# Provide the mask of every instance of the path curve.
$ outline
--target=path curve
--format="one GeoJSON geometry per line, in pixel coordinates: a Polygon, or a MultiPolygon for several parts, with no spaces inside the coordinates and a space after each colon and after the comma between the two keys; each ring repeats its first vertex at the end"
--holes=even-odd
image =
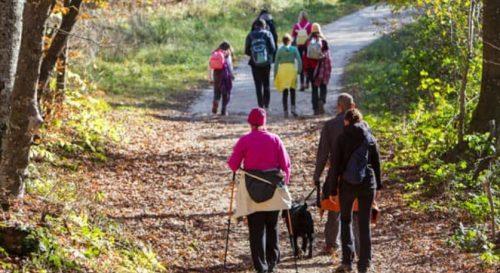
{"type": "MultiPolygon", "coordinates": [[[[410,16],[406,13],[400,13],[396,14],[392,13],[390,6],[384,5],[370,6],[327,25],[323,26],[323,32],[331,46],[331,52],[333,67],[332,79],[328,87],[327,105],[326,109],[333,110],[336,96],[341,88],[341,78],[348,61],[356,52],[379,38],[384,34],[395,30],[405,23],[411,21],[410,16]]],[[[238,65],[231,101],[227,109],[231,115],[246,115],[250,109],[257,105],[254,85],[250,68],[247,64],[247,59],[243,59],[238,65]]],[[[210,115],[211,106],[211,102],[213,98],[213,93],[212,89],[204,89],[202,94],[193,104],[190,109],[190,113],[196,116],[205,116],[210,115]]],[[[311,92],[297,92],[297,106],[298,112],[302,115],[312,115],[311,92]]],[[[270,114],[274,116],[282,116],[281,95],[272,85],[271,97],[270,114]]]]}

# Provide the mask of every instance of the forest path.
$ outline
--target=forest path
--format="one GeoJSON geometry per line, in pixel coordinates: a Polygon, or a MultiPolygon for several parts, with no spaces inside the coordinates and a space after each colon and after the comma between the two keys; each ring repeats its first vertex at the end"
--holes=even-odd
{"type": "MultiPolygon", "coordinates": [[[[171,272],[252,272],[247,228],[243,223],[233,224],[230,236],[229,253],[230,270],[222,268],[226,230],[226,214],[229,204],[229,184],[231,175],[225,162],[238,138],[248,131],[248,126],[244,121],[245,115],[231,115],[227,117],[213,117],[207,114],[211,99],[211,91],[207,90],[188,112],[162,108],[141,111],[130,107],[115,110],[113,118],[126,125],[127,142],[115,149],[107,162],[89,166],[87,175],[92,177],[92,190],[106,193],[106,198],[100,205],[102,211],[122,224],[127,232],[150,245],[171,272]]],[[[379,224],[373,231],[374,265],[377,272],[422,272],[482,272],[471,269],[476,265],[467,255],[459,253],[447,246],[445,241],[449,236],[450,224],[446,217],[433,214],[416,213],[409,209],[396,182],[386,181],[388,187],[383,193],[380,204],[383,211],[379,224]]],[[[310,191],[319,131],[327,117],[313,117],[308,114],[310,92],[300,94],[298,102],[304,115],[297,119],[282,119],[280,112],[280,100],[273,91],[273,108],[268,127],[270,131],[281,136],[293,162],[292,168],[291,191],[296,201],[310,191]]],[[[339,80],[346,62],[353,53],[380,36],[380,31],[393,24],[389,8],[382,6],[377,9],[369,7],[324,27],[325,33],[332,43],[335,73],[330,90],[329,109],[334,101],[334,94],[340,86],[339,80]]],[[[325,220],[319,218],[316,208],[311,208],[316,224],[315,258],[299,261],[299,272],[331,272],[339,263],[339,258],[318,255],[323,245],[323,228],[325,220]]],[[[242,64],[239,69],[230,112],[245,114],[256,103],[247,65],[242,64]]],[[[278,272],[287,273],[295,272],[284,223],[280,221],[282,261],[278,272]]]]}

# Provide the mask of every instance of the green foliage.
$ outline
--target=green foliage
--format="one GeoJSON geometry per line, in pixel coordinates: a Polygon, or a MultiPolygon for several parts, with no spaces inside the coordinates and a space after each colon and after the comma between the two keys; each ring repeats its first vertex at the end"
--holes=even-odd
{"type": "Polygon", "coordinates": [[[208,56],[224,39],[232,44],[237,57],[242,56],[245,38],[249,31],[252,22],[262,7],[270,8],[280,36],[291,29],[297,18],[300,11],[304,9],[309,11],[311,19],[323,23],[329,22],[371,1],[337,0],[309,1],[296,0],[290,1],[277,0],[261,1],[238,0],[234,1],[210,0],[209,1],[165,6],[155,10],[149,9],[138,11],[129,18],[122,18],[109,22],[119,40],[123,40],[120,50],[107,50],[96,63],[96,69],[90,74],[103,89],[114,94],[129,96],[143,99],[163,97],[193,88],[205,82],[208,56]]]}
{"type": "MultiPolygon", "coordinates": [[[[480,161],[495,154],[495,143],[488,134],[469,134],[464,137],[466,150],[459,158],[448,160],[448,156],[457,146],[458,93],[461,89],[463,72],[466,65],[470,66],[467,89],[467,123],[476,103],[475,99],[479,93],[482,65],[480,29],[476,33],[472,60],[467,59],[467,17],[470,1],[423,0],[418,1],[395,1],[417,7],[421,13],[414,23],[391,35],[387,35],[359,53],[347,68],[348,75],[345,80],[348,88],[356,96],[360,106],[369,113],[367,120],[380,139],[382,150],[388,152],[390,160],[384,164],[384,170],[394,182],[405,183],[406,194],[405,199],[413,209],[424,211],[445,211],[452,212],[474,228],[461,227],[450,240],[455,245],[468,251],[481,252],[484,260],[493,263],[498,261],[498,253],[494,253],[483,230],[490,219],[490,206],[482,184],[487,180],[491,182],[494,202],[498,209],[500,184],[493,180],[498,176],[498,163],[493,163],[490,169],[477,175],[476,171],[480,161]]],[[[500,213],[497,209],[495,217],[500,220],[500,213]]]]}
{"type": "Polygon", "coordinates": [[[120,135],[121,129],[120,124],[112,123],[108,115],[111,109],[107,102],[96,96],[96,86],[82,80],[79,75],[73,73],[69,73],[68,78],[68,88],[65,94],[65,101],[62,108],[59,112],[58,116],[48,121],[42,130],[42,140],[41,145],[33,147],[31,151],[33,157],[37,159],[51,162],[55,164],[60,164],[66,162],[62,156],[73,156],[78,154],[87,153],[95,160],[106,160],[105,149],[110,143],[121,141],[120,135]]]}
{"type": "Polygon", "coordinates": [[[482,230],[475,228],[466,228],[461,222],[459,227],[454,234],[450,237],[449,243],[456,245],[465,250],[471,252],[486,251],[490,250],[495,246],[488,242],[487,235],[482,230]]]}

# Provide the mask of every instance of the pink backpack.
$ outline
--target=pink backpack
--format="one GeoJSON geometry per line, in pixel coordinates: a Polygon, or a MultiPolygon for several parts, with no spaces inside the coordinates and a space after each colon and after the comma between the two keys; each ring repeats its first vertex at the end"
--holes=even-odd
{"type": "Polygon", "coordinates": [[[216,70],[220,70],[224,68],[225,60],[225,56],[223,51],[221,50],[216,50],[212,52],[212,53],[209,60],[209,65],[211,69],[216,70]]]}

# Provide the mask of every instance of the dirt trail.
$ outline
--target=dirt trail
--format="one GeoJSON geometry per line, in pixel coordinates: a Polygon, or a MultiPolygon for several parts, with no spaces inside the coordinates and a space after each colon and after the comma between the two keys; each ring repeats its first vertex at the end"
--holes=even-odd
{"type": "MultiPolygon", "coordinates": [[[[106,193],[106,201],[100,205],[103,212],[120,222],[133,235],[151,245],[171,272],[252,272],[247,237],[247,227],[242,223],[233,226],[230,243],[229,260],[232,270],[222,269],[227,208],[229,201],[228,187],[230,174],[225,165],[225,161],[238,137],[249,130],[243,119],[244,116],[234,115],[224,118],[215,118],[204,115],[211,99],[208,90],[191,109],[194,113],[165,109],[152,109],[142,112],[135,109],[116,109],[114,117],[126,122],[129,142],[116,149],[108,162],[89,167],[88,174],[92,179],[92,188],[106,193]]],[[[438,215],[423,215],[414,213],[405,207],[400,191],[396,186],[388,186],[381,201],[383,212],[380,224],[374,231],[374,264],[378,272],[482,272],[469,269],[478,264],[467,256],[450,250],[444,242],[450,228],[445,218],[438,215]]],[[[270,117],[269,130],[281,136],[293,160],[292,195],[298,200],[311,189],[311,179],[319,131],[327,117],[317,118],[306,116],[299,119],[283,120],[280,115],[270,117]]],[[[343,65],[353,52],[377,38],[379,34],[372,19],[380,20],[391,16],[385,6],[376,11],[372,6],[325,27],[326,34],[333,43],[335,74],[333,88],[339,88],[339,78],[343,65]],[[336,40],[336,33],[351,33],[351,45],[346,38],[336,40]]],[[[300,272],[332,272],[333,266],[338,264],[338,258],[317,255],[322,246],[324,220],[319,219],[316,209],[312,209],[316,223],[316,252],[313,259],[299,261],[300,272]]],[[[247,111],[255,100],[252,87],[246,90],[238,87],[249,86],[248,70],[242,65],[230,110],[234,113],[247,111]]],[[[283,260],[278,272],[294,272],[284,224],[280,222],[283,260]]],[[[302,94],[299,103],[306,113],[309,108],[309,93],[302,94]]],[[[273,113],[277,113],[278,99],[273,95],[273,113]]]]}

